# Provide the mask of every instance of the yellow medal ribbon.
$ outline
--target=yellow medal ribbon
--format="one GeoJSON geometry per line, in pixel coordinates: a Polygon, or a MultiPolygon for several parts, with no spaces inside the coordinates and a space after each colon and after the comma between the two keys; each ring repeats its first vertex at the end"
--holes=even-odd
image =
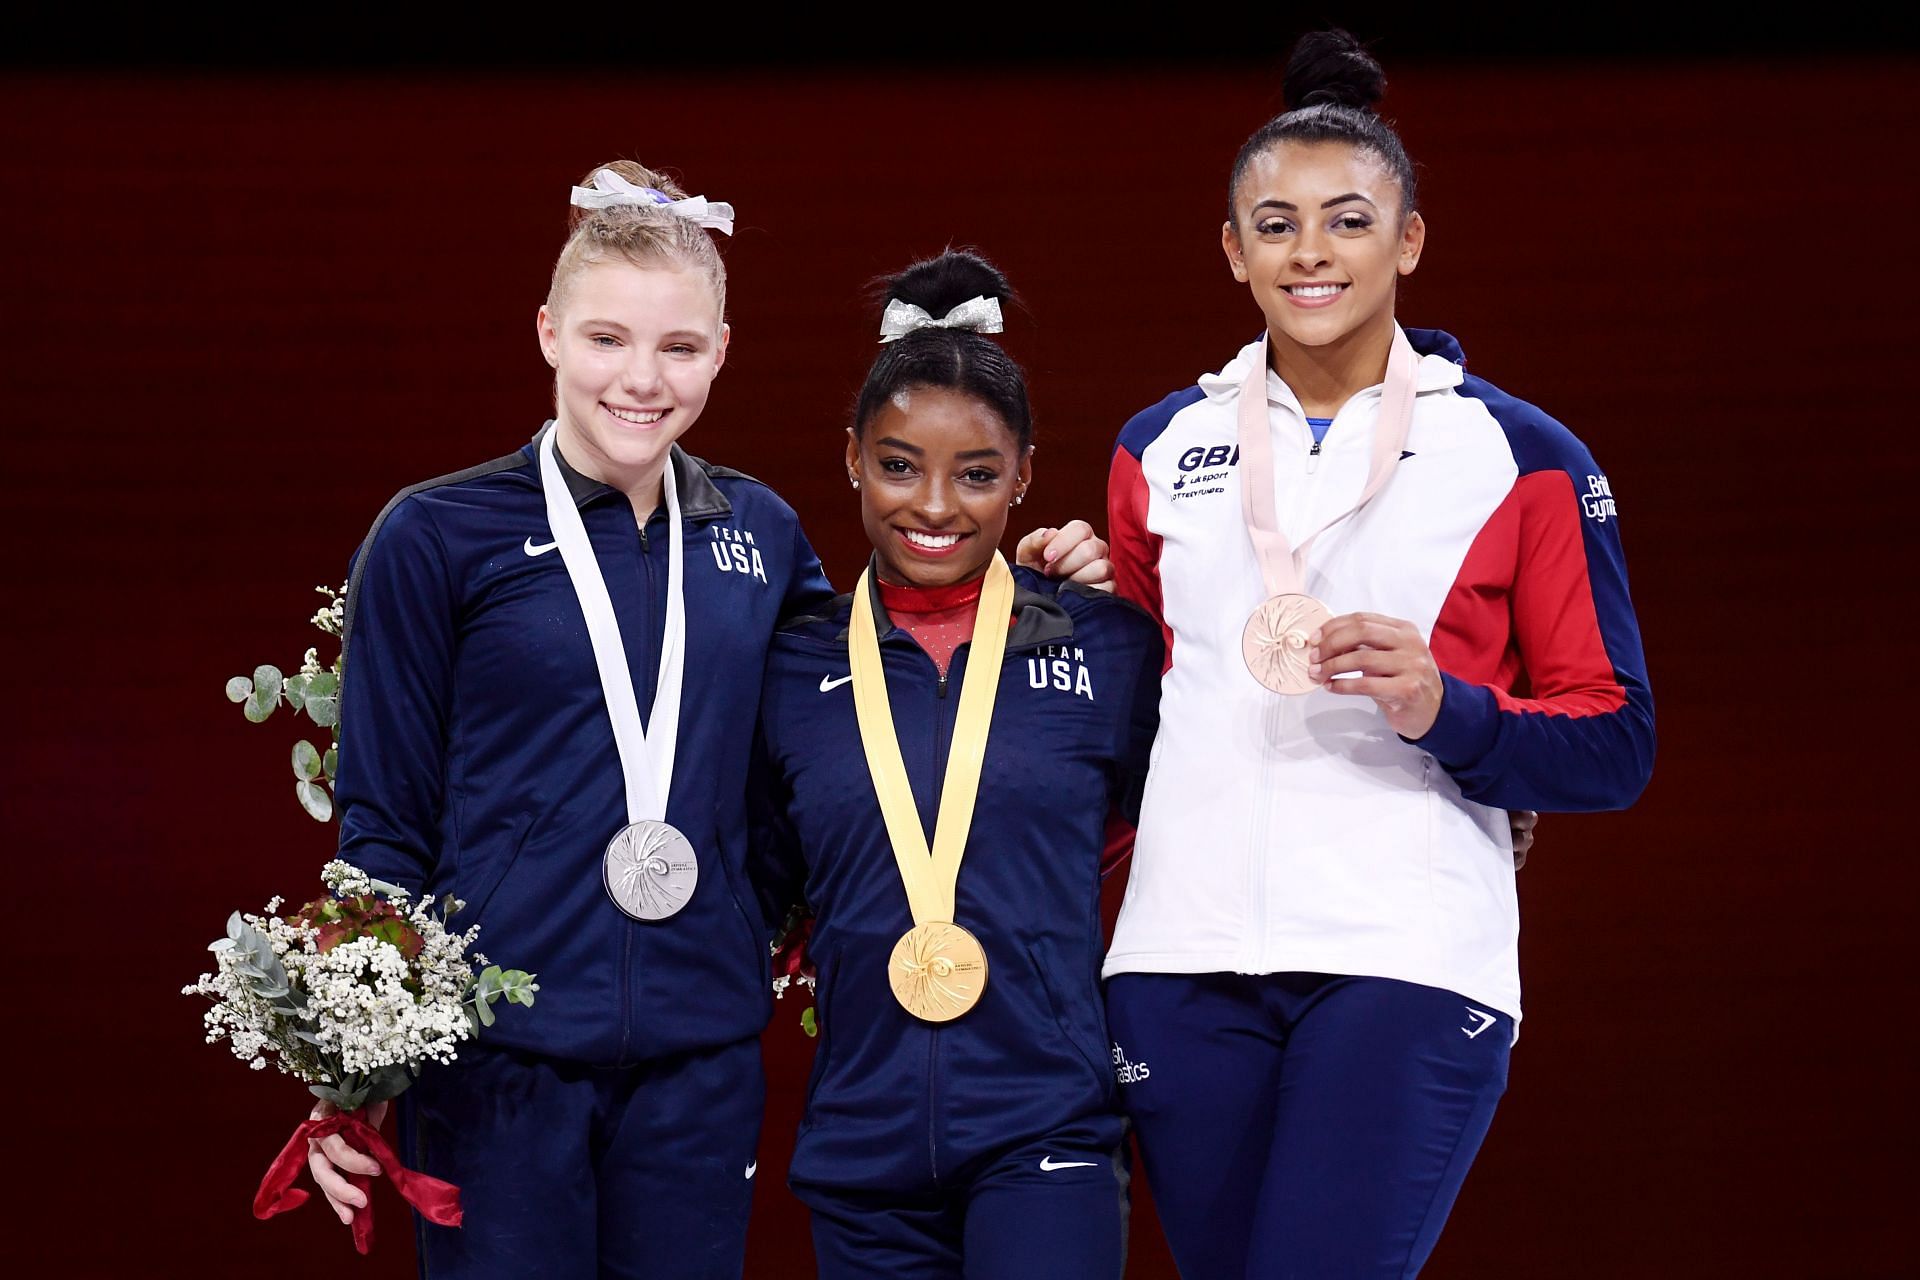
{"type": "Polygon", "coordinates": [[[983,992],[987,976],[986,958],[977,940],[953,921],[957,878],[971,826],[1006,644],[1015,583],[1003,558],[996,552],[983,581],[931,847],[921,825],[894,727],[872,602],[871,568],[862,574],[854,596],[848,647],[856,714],[866,760],[916,926],[897,943],[888,968],[895,996],[909,1012],[928,1021],[947,1021],[970,1010],[983,992]]]}

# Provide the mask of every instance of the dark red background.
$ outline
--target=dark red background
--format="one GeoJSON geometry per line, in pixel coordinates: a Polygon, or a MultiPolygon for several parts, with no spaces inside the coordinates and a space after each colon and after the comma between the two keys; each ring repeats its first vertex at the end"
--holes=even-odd
{"type": "MultiPolygon", "coordinates": [[[[1110,442],[1125,416],[1222,361],[1259,323],[1216,248],[1225,170],[1237,144],[1279,101],[1259,68],[1157,68],[801,74],[218,76],[134,72],[17,76],[0,91],[7,141],[10,682],[4,780],[10,862],[12,1257],[74,1275],[407,1275],[411,1240],[396,1200],[380,1200],[381,1244],[365,1265],[321,1208],[263,1225],[246,1214],[253,1181],[306,1105],[299,1087],[198,1042],[199,1002],[179,996],[229,909],[311,891],[332,836],[295,809],[286,759],[292,725],[249,726],[220,696],[224,679],[262,661],[297,666],[317,597],[391,491],[524,442],[549,405],[531,323],[564,228],[566,186],[597,161],[626,154],[679,168],[691,189],[735,202],[730,360],[690,447],[763,477],[795,503],[837,580],[848,581],[864,547],[839,464],[843,415],[873,350],[867,279],[951,242],[976,245],[1006,268],[1030,306],[1007,338],[1032,372],[1042,441],[1030,521],[1099,514],[1110,442]]],[[[1459,335],[1477,371],[1562,417],[1600,456],[1616,491],[1660,714],[1661,750],[1653,787],[1630,814],[1548,819],[1522,881],[1528,1019],[1505,1103],[1428,1273],[1435,1276],[1887,1275],[1912,1264],[1911,1191],[1911,838],[1894,826],[1910,755],[1909,526],[1914,474],[1905,307],[1913,295],[1914,63],[1851,58],[1785,70],[1760,63],[1445,63],[1399,70],[1388,104],[1423,168],[1429,247],[1401,314],[1459,335]]],[[[781,1182],[809,1050],[788,1001],[767,1038],[772,1084],[749,1274],[811,1275],[804,1215],[781,1182]]],[[[1142,1196],[1130,1275],[1173,1274],[1142,1196]]]]}

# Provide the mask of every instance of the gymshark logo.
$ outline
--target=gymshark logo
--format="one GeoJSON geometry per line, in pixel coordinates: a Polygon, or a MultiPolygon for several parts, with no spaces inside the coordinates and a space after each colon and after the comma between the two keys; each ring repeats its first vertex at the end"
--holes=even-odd
{"type": "Polygon", "coordinates": [[[543,544],[536,544],[530,536],[526,539],[523,550],[528,557],[538,557],[556,549],[559,545],[557,540],[543,544]]]}
{"type": "Polygon", "coordinates": [[[1063,1162],[1055,1161],[1049,1156],[1044,1156],[1039,1165],[1041,1170],[1050,1172],[1056,1170],[1079,1167],[1097,1167],[1096,1162],[1063,1162]]]}
{"type": "Polygon", "coordinates": [[[1415,452],[1410,450],[1403,450],[1400,455],[1401,461],[1416,456],[1415,452]]]}
{"type": "Polygon", "coordinates": [[[1470,1017],[1476,1020],[1477,1025],[1470,1028],[1463,1026],[1460,1030],[1470,1038],[1475,1038],[1493,1024],[1496,1019],[1494,1014],[1475,1009],[1469,1006],[1466,1010],[1470,1017]]]}
{"type": "Polygon", "coordinates": [[[823,676],[819,686],[819,691],[824,694],[842,685],[849,683],[853,678],[851,674],[837,678],[823,676]]]}
{"type": "Polygon", "coordinates": [[[750,1180],[754,1177],[757,1170],[757,1159],[749,1164],[745,1170],[745,1178],[750,1180]]]}

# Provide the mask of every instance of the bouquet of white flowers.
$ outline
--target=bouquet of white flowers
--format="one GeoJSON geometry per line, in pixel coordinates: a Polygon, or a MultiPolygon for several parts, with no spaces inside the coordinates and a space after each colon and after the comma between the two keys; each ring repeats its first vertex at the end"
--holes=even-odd
{"type": "MultiPolygon", "coordinates": [[[[434,912],[430,895],[411,905],[404,890],[368,877],[345,862],[333,861],[322,872],[329,893],[282,917],[276,897],[261,915],[233,913],[225,937],[211,944],[218,968],[182,990],[214,1001],[204,1016],[208,1043],[226,1040],[234,1054],[257,1070],[272,1062],[338,1111],[302,1124],[263,1180],[253,1210],[262,1219],[303,1204],[309,1194],[292,1186],[310,1143],[336,1132],[378,1160],[403,1196],[432,1221],[454,1226],[460,1221],[457,1187],[405,1169],[360,1109],[404,1092],[426,1061],[453,1062],[459,1044],[493,1023],[495,1002],[531,1006],[538,988],[528,973],[491,966],[472,946],[479,926],[453,933],[434,912]]],[[[354,1217],[355,1244],[364,1254],[371,1245],[372,1215],[363,1211],[354,1217]]]]}

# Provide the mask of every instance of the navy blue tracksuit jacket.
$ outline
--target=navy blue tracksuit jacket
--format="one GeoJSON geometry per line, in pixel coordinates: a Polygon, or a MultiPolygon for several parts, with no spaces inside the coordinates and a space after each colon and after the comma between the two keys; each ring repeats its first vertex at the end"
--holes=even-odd
{"type": "MultiPolygon", "coordinates": [[[[477,946],[496,962],[538,973],[542,987],[534,1008],[514,1010],[486,1032],[486,1044],[600,1066],[620,1066],[757,1035],[771,1011],[764,931],[746,879],[745,788],[768,640],[779,618],[824,603],[832,593],[790,507],[759,481],[672,450],[683,523],[687,657],[676,764],[666,817],[687,836],[699,859],[699,885],[687,907],[666,922],[638,922],[623,914],[604,893],[600,863],[607,840],[627,822],[620,764],[581,608],[549,529],[537,460],[531,444],[503,458],[405,490],[390,503],[357,555],[349,593],[338,788],[342,826],[340,856],[380,879],[467,903],[452,925],[482,925],[477,946]]],[[[639,530],[625,495],[568,469],[561,461],[613,601],[643,719],[652,707],[663,630],[668,562],[664,506],[639,530]]]]}
{"type": "MultiPolygon", "coordinates": [[[[1111,1124],[1111,1146],[1121,1134],[1098,982],[1103,943],[1099,914],[1099,872],[1106,818],[1145,773],[1156,724],[1163,641],[1145,613],[1112,596],[1015,569],[1017,593],[975,813],[957,886],[956,920],[981,940],[990,978],[977,1007],[940,1026],[916,1020],[895,1002],[886,976],[890,951],[913,922],[859,738],[848,661],[849,595],[817,615],[782,623],[769,655],[761,723],[764,785],[755,784],[755,865],[774,909],[803,896],[818,915],[809,950],[818,968],[820,1037],[791,1176],[796,1183],[908,1193],[956,1188],[997,1152],[1068,1126],[1111,1124]]],[[[909,634],[892,626],[873,593],[896,732],[923,826],[931,839],[969,647],[954,653],[946,679],[909,634]]]]}

